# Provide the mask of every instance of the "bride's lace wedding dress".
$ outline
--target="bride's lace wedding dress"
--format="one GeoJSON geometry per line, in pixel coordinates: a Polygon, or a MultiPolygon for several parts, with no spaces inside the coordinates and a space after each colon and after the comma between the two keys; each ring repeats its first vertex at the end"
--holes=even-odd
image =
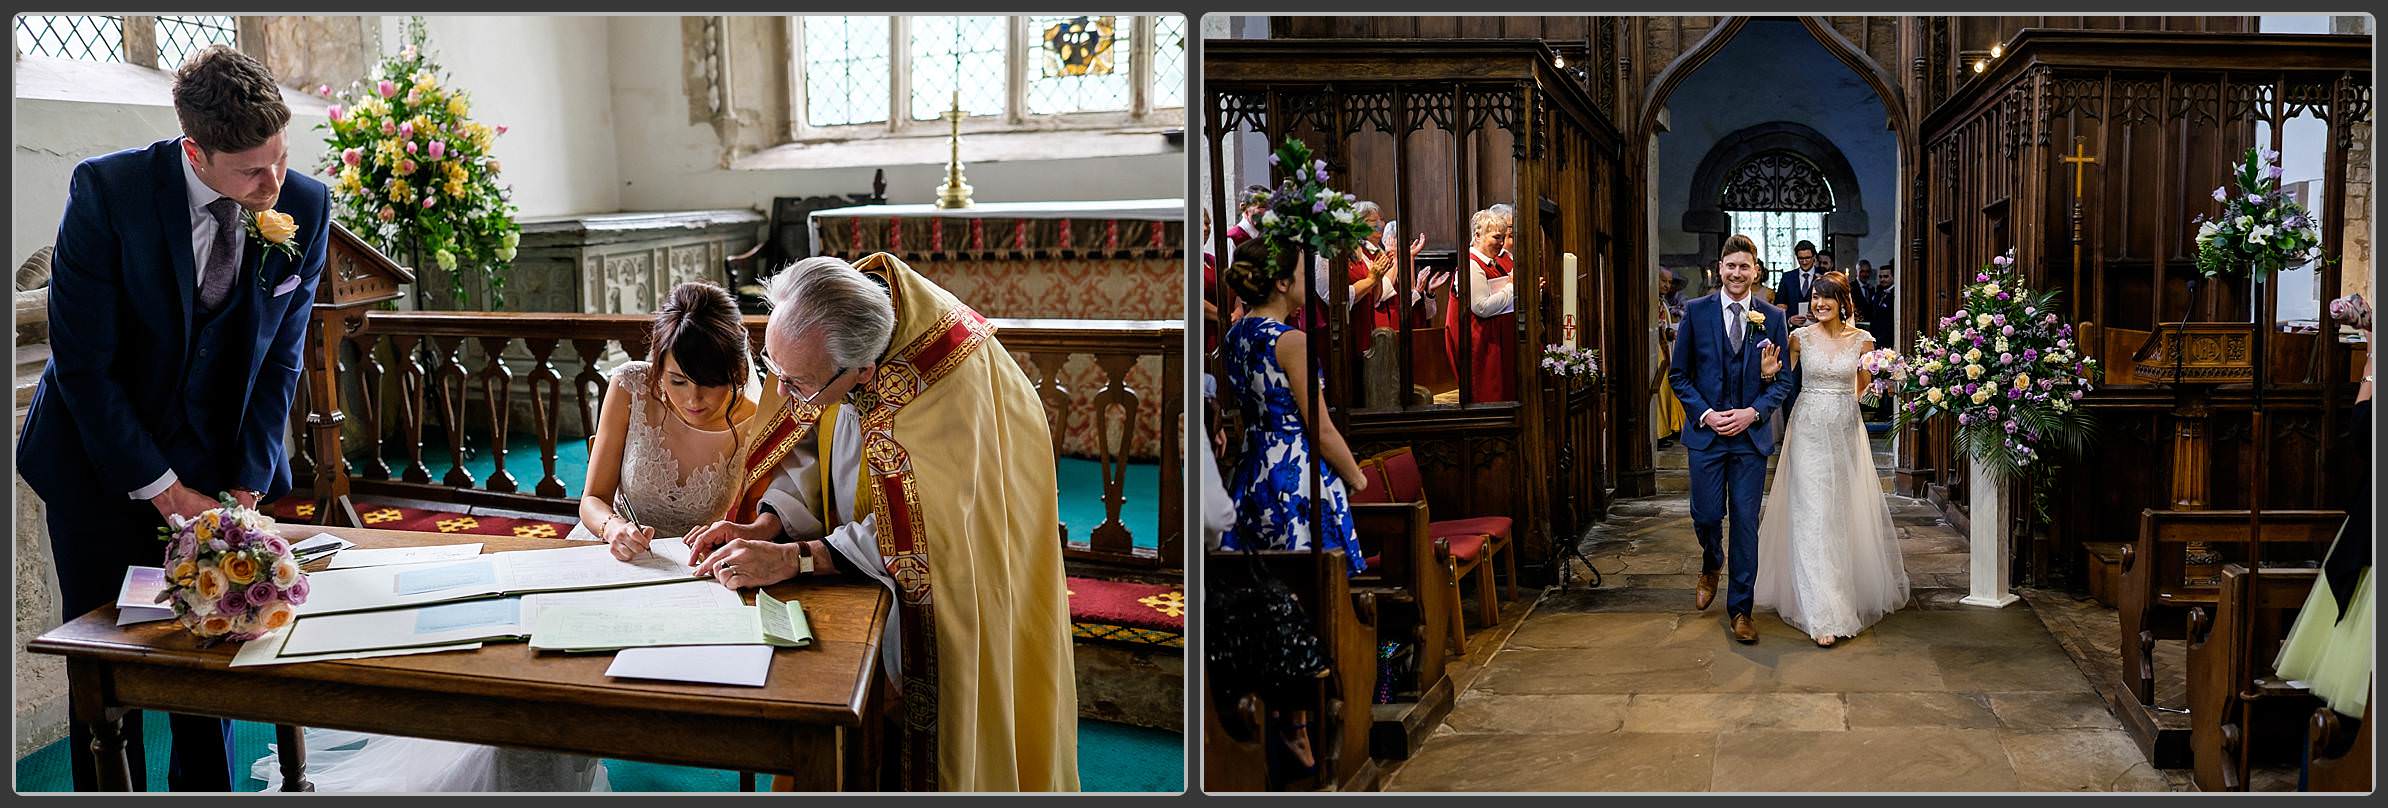
{"type": "Polygon", "coordinates": [[[1754,594],[1757,608],[1776,610],[1783,621],[1814,637],[1851,637],[1908,601],[1909,585],[1891,516],[1872,459],[1856,393],[1860,357],[1871,347],[1871,336],[1855,329],[1836,339],[1820,325],[1809,325],[1791,333],[1799,346],[1800,388],[1759,527],[1759,564],[1754,594]]]}
{"type": "MultiPolygon", "coordinates": [[[[605,770],[596,757],[314,728],[303,732],[307,748],[307,778],[319,792],[575,792],[608,790],[605,770]]],[[[630,413],[615,501],[616,507],[630,513],[660,539],[678,537],[722,517],[734,496],[732,475],[741,462],[734,430],[713,431],[691,427],[656,397],[653,365],[642,360],[623,363],[613,374],[613,383],[629,393],[630,413]]],[[[279,760],[271,754],[253,763],[251,774],[271,791],[280,788],[279,760]]],[[[575,526],[568,538],[585,541],[601,540],[584,526],[575,526]]]]}

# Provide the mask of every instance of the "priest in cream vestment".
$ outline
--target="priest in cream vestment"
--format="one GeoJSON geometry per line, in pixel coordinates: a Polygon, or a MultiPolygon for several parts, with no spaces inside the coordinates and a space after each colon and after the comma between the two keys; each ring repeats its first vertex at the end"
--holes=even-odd
{"type": "Polygon", "coordinates": [[[876,253],[853,265],[834,258],[807,258],[772,278],[763,365],[777,379],[765,386],[764,417],[754,419],[735,522],[767,524],[776,516],[781,535],[701,546],[700,570],[736,587],[767,585],[823,566],[860,571],[890,588],[898,602],[881,658],[901,700],[900,772],[908,789],[963,791],[1076,791],[1077,704],[1049,428],[1040,399],[987,320],[891,255],[876,253]]]}

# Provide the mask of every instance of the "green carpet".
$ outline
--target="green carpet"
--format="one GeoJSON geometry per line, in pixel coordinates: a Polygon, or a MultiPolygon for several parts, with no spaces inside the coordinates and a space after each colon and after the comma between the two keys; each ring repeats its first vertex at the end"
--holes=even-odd
{"type": "MultiPolygon", "coordinates": [[[[1082,790],[1118,792],[1154,791],[1176,793],[1184,791],[1182,741],[1178,734],[1087,719],[1080,719],[1079,764],[1082,790]]],[[[738,789],[735,772],[606,759],[609,787],[618,792],[726,792],[738,789]]],[[[22,792],[61,792],[70,790],[71,779],[65,739],[61,739],[16,762],[16,790],[22,792]]],[[[149,783],[153,791],[165,791],[169,743],[165,720],[145,721],[145,742],[149,751],[149,783]]],[[[235,721],[236,761],[253,761],[265,755],[274,733],[270,725],[235,721]]],[[[239,789],[252,792],[264,788],[264,782],[247,778],[239,789]]]]}
{"type": "MultiPolygon", "coordinates": [[[[1059,514],[1073,541],[1082,542],[1105,517],[1100,463],[1091,459],[1061,458],[1056,467],[1059,514]]],[[[1121,522],[1130,529],[1135,547],[1150,549],[1158,546],[1158,463],[1131,463],[1127,468],[1121,522]]],[[[545,473],[536,436],[517,432],[508,441],[507,469],[521,491],[534,491],[545,473]]],[[[559,444],[556,473],[568,497],[577,496],[587,475],[587,442],[573,439],[559,444]]],[[[486,450],[487,436],[468,436],[465,469],[477,481],[485,481],[495,470],[495,457],[486,450]]],[[[427,434],[425,464],[433,480],[443,479],[452,464],[443,438],[427,434]]],[[[404,470],[400,462],[388,459],[394,475],[404,470]]],[[[360,452],[351,454],[351,468],[366,456],[360,452]]]]}

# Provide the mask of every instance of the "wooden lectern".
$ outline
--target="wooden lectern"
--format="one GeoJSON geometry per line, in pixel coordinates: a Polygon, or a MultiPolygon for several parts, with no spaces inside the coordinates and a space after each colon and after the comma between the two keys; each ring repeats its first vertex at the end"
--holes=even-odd
{"type": "MultiPolygon", "coordinates": [[[[2199,511],[2208,509],[2211,439],[2208,425],[2213,388],[2227,384],[2253,383],[2255,326],[2252,322],[2173,322],[2159,324],[2132,357],[2132,375],[2137,382],[2171,385],[2176,393],[2170,511],[2199,511]]],[[[2186,548],[2185,576],[2192,585],[2218,582],[2220,559],[2200,541],[2186,548]]]]}
{"type": "Polygon", "coordinates": [[[365,314],[378,304],[402,297],[402,286],[415,282],[415,274],[334,221],[323,276],[319,282],[305,349],[309,407],[307,422],[313,446],[315,513],[319,524],[359,527],[363,524],[350,501],[341,432],[345,417],[339,405],[339,351],[344,338],[362,326],[365,314]]]}

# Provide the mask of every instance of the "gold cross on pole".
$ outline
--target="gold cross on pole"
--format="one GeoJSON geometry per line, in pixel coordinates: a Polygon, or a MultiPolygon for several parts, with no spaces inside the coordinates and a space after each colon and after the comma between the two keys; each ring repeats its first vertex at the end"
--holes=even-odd
{"type": "Polygon", "coordinates": [[[2074,175],[2074,195],[2077,200],[2081,197],[2082,189],[2082,171],[2086,166],[2097,162],[2097,157],[2086,155],[2084,147],[2085,136],[2075,135],[2073,138],[2075,149],[2072,155],[2060,156],[2061,161],[2072,164],[2074,175]]]}

